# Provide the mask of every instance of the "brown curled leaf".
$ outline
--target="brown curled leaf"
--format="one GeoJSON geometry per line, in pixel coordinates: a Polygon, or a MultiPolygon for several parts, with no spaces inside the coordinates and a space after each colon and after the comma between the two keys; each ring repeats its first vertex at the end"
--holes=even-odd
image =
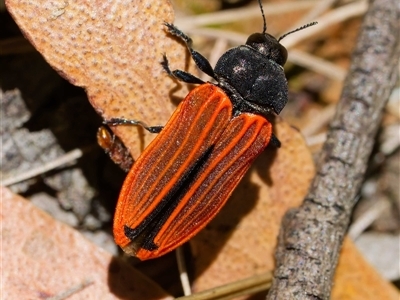
{"type": "MultiPolygon", "coordinates": [[[[174,16],[170,2],[162,0],[152,1],[137,0],[133,1],[122,0],[109,2],[87,1],[72,2],[64,1],[24,1],[8,0],[6,4],[9,11],[25,35],[53,68],[75,85],[85,88],[91,103],[97,112],[105,119],[120,117],[139,120],[152,125],[164,125],[174,109],[169,93],[177,84],[163,72],[160,62],[165,52],[173,68],[185,69],[185,48],[167,34],[162,22],[173,22],[174,16]]],[[[135,158],[154,136],[134,126],[116,126],[112,129],[121,139],[135,158]]]]}

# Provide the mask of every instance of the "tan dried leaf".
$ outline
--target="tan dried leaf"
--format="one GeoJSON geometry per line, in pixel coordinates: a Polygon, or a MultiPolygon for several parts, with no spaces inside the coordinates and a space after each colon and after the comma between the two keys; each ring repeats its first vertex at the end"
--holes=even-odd
{"type": "Polygon", "coordinates": [[[346,238],[343,244],[339,261],[334,280],[334,284],[331,296],[333,300],[372,300],[379,299],[396,300],[400,299],[400,293],[394,286],[387,281],[366,261],[350,239],[346,238]]]}
{"type": "Polygon", "coordinates": [[[6,188],[0,187],[2,238],[3,247],[1,252],[2,266],[1,272],[3,282],[2,293],[3,299],[42,299],[61,295],[81,285],[87,285],[67,299],[173,299],[155,283],[122,261],[88,241],[79,233],[70,227],[57,221],[22,197],[15,195],[6,188]]]}
{"type": "MultiPolygon", "coordinates": [[[[142,0],[88,1],[71,2],[62,0],[50,1],[46,0],[32,1],[7,0],[6,6],[25,35],[50,64],[54,68],[72,83],[85,88],[91,103],[98,113],[106,119],[117,117],[139,120],[152,125],[164,125],[175,107],[170,100],[170,91],[177,86],[163,71],[160,63],[163,53],[167,54],[173,68],[187,69],[185,65],[186,49],[165,31],[163,22],[173,22],[174,16],[170,1],[160,0],[148,1],[142,0]]],[[[117,126],[112,129],[119,136],[135,158],[154,136],[132,126],[117,126]]],[[[187,90],[183,88],[181,95],[186,94],[187,90]]]]}

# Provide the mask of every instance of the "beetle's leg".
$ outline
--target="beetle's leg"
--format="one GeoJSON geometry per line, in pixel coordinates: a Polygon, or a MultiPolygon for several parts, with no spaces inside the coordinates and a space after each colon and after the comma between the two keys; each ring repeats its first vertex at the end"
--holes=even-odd
{"type": "Polygon", "coordinates": [[[104,120],[103,123],[105,124],[113,126],[118,125],[130,125],[139,126],[143,128],[151,133],[159,133],[165,127],[161,125],[157,126],[149,126],[143,122],[142,121],[134,120],[130,120],[123,118],[110,118],[112,119],[104,120]]]}
{"type": "Polygon", "coordinates": [[[192,49],[192,39],[172,24],[165,22],[164,23],[170,33],[180,38],[186,45],[189,50],[192,57],[194,61],[200,70],[211,77],[217,80],[217,77],[213,69],[207,59],[202,55],[198,52],[192,49]]]}
{"type": "MultiPolygon", "coordinates": [[[[106,127],[103,126],[98,129],[97,135],[97,142],[105,151],[115,163],[121,167],[125,172],[129,171],[132,166],[134,162],[133,158],[131,156],[129,150],[125,146],[120,139],[110,132],[106,127]]],[[[102,121],[104,122],[102,123],[113,126],[118,125],[129,125],[140,126],[151,133],[158,133],[162,130],[164,126],[147,126],[144,122],[135,120],[130,120],[122,118],[110,118],[112,119],[102,121]]]]}
{"type": "Polygon", "coordinates": [[[171,71],[168,60],[165,54],[163,56],[163,60],[161,64],[163,68],[168,74],[169,75],[179,80],[187,83],[196,84],[201,84],[205,83],[204,81],[197,77],[189,73],[182,70],[175,70],[171,71]]]}
{"type": "Polygon", "coordinates": [[[120,139],[113,134],[105,127],[101,126],[98,130],[97,135],[97,141],[100,146],[109,156],[116,164],[120,166],[120,168],[126,172],[128,172],[133,165],[134,161],[129,151],[121,141],[120,139]]]}

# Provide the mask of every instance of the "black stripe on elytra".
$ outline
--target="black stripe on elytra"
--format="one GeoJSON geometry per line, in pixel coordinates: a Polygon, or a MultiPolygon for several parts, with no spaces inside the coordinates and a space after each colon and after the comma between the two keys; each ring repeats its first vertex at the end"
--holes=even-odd
{"type": "Polygon", "coordinates": [[[180,202],[191,186],[194,179],[210,156],[210,155],[215,146],[212,145],[204,152],[181,178],[177,182],[151,213],[135,228],[131,228],[125,225],[124,230],[125,235],[132,241],[134,241],[142,248],[149,251],[157,250],[158,246],[154,242],[155,237],[180,202]]]}

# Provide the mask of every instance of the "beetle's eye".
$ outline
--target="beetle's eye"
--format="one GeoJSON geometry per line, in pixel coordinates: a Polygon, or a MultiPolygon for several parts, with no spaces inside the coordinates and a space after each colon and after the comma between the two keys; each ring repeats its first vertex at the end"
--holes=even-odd
{"type": "Polygon", "coordinates": [[[273,36],[266,33],[262,34],[263,33],[254,33],[247,38],[246,45],[247,45],[282,66],[284,65],[287,59],[287,52],[286,48],[279,43],[273,36]]]}
{"type": "Polygon", "coordinates": [[[282,61],[277,63],[283,66],[286,62],[287,61],[288,53],[286,48],[280,44],[279,43],[280,48],[280,52],[282,61]]]}
{"type": "Polygon", "coordinates": [[[255,33],[251,35],[247,38],[246,44],[249,45],[256,43],[263,43],[267,41],[265,35],[260,33],[255,33]]]}

